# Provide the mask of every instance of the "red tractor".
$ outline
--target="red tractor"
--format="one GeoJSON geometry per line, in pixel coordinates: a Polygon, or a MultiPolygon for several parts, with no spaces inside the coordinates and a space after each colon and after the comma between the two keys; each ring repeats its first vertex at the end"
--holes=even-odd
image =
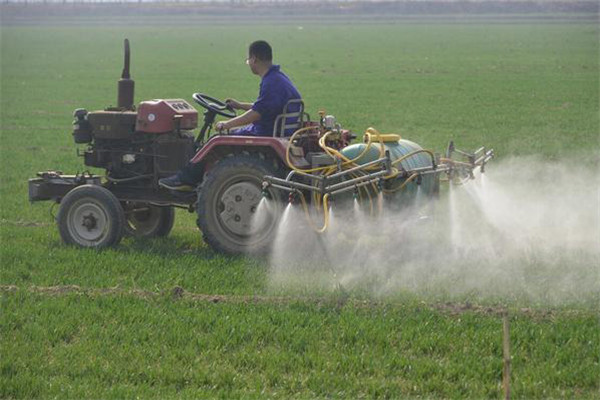
{"type": "Polygon", "coordinates": [[[196,138],[192,131],[198,127],[198,111],[182,98],[142,101],[136,108],[134,104],[134,83],[129,74],[129,42],[125,40],[124,70],[118,85],[118,106],[99,111],[74,110],[74,142],[87,146],[81,154],[86,166],[104,169],[106,174],[97,175],[87,172],[75,175],[66,175],[56,171],[39,172],[37,177],[29,180],[29,201],[51,200],[60,203],[57,219],[60,235],[65,243],[83,247],[104,248],[118,244],[124,234],[142,237],[158,237],[168,235],[174,224],[174,208],[179,207],[197,213],[197,223],[206,242],[217,250],[229,253],[243,253],[267,250],[274,237],[283,199],[299,197],[304,203],[326,204],[332,196],[351,191],[358,194],[410,191],[411,185],[425,187],[428,194],[436,194],[441,174],[467,176],[475,168],[484,166],[494,153],[484,149],[472,154],[460,152],[468,158],[467,162],[453,163],[451,157],[452,147],[444,159],[394,135],[366,134],[369,143],[350,145],[353,135],[340,127],[332,116],[321,115],[319,121],[311,122],[302,102],[298,112],[289,113],[287,105],[275,122],[275,131],[271,137],[236,136],[223,134],[210,135],[216,116],[234,117],[236,113],[223,102],[201,93],[193,93],[193,100],[205,109],[203,124],[196,138]],[[189,193],[170,191],[158,186],[159,179],[174,174],[189,162],[196,164],[202,169],[203,178],[196,191],[189,193]],[[257,224],[252,222],[262,197],[271,199],[270,213],[257,224]],[[284,135],[291,129],[296,132],[291,138],[284,135]]]}

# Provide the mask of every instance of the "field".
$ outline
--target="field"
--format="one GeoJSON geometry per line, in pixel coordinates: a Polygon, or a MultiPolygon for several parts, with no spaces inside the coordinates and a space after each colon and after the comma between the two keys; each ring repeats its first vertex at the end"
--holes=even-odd
{"type": "Polygon", "coordinates": [[[598,168],[599,124],[598,26],[595,21],[493,21],[447,20],[379,23],[375,21],[322,23],[294,19],[270,25],[177,17],[153,26],[154,19],[116,20],[107,25],[92,18],[81,24],[76,18],[51,23],[3,24],[1,32],[0,263],[0,398],[266,397],[295,398],[335,397],[350,398],[368,397],[495,398],[502,396],[502,312],[508,311],[511,323],[513,396],[519,398],[600,398],[600,337],[598,296],[560,305],[463,294],[443,299],[403,290],[385,298],[359,291],[307,289],[294,294],[269,284],[269,260],[245,257],[228,257],[214,252],[202,242],[192,215],[178,210],[176,226],[168,238],[149,241],[125,239],[117,248],[100,252],[74,249],[62,245],[52,215],[58,210],[47,203],[27,204],[27,182],[38,171],[52,169],[73,172],[85,169],[71,136],[71,116],[74,108],[101,109],[116,102],[116,83],[121,71],[123,37],[132,42],[132,75],[136,82],[136,100],[158,98],[190,98],[197,90],[222,98],[255,99],[259,83],[244,63],[248,41],[262,37],[273,44],[276,60],[297,84],[313,116],[321,107],[357,133],[372,125],[385,132],[397,132],[427,148],[443,150],[450,138],[471,149],[483,144],[494,147],[501,160],[510,156],[537,156],[550,161],[574,159],[587,168],[598,168]]]}

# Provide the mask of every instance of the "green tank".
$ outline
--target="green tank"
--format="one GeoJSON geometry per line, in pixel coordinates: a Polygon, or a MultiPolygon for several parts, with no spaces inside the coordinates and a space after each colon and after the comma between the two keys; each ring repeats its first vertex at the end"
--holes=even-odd
{"type": "MultiPolygon", "coordinates": [[[[384,187],[384,196],[388,201],[388,205],[395,205],[402,207],[413,204],[422,198],[428,198],[435,195],[439,192],[439,175],[431,173],[422,175],[416,179],[414,179],[401,189],[398,188],[406,181],[407,177],[399,177],[392,179],[386,180],[384,187]]],[[[409,140],[401,139],[397,141],[389,141],[382,144],[377,142],[373,142],[367,152],[356,161],[356,164],[361,165],[379,159],[382,153],[381,148],[383,145],[384,151],[389,151],[390,156],[392,163],[396,160],[411,153],[423,149],[417,144],[409,140]]],[[[432,166],[432,160],[430,154],[422,152],[406,158],[398,163],[405,170],[409,171],[417,168],[428,167],[432,166]]],[[[340,151],[344,156],[350,159],[354,159],[360,155],[368,145],[364,143],[357,143],[344,148],[340,151]]]]}

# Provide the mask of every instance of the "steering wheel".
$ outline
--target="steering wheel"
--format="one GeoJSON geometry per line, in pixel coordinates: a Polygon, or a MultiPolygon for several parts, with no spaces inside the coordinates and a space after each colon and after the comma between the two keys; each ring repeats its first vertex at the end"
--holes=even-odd
{"type": "Polygon", "coordinates": [[[192,96],[195,101],[204,108],[217,114],[229,118],[234,118],[236,115],[235,111],[230,106],[223,102],[219,100],[204,94],[200,93],[194,93],[192,96]]]}

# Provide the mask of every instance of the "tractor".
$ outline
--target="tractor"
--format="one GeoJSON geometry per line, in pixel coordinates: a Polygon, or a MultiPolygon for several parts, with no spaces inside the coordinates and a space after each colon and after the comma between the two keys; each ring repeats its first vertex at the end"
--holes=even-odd
{"type": "Polygon", "coordinates": [[[193,105],[182,99],[155,99],[134,104],[134,82],[130,76],[130,42],[125,38],[123,72],[118,84],[117,106],[90,112],[80,107],[74,111],[73,138],[86,166],[105,170],[102,175],[85,172],[70,175],[57,171],[38,172],[36,177],[28,180],[30,202],[50,200],[60,204],[56,219],[61,238],[66,244],[99,249],[117,245],[124,235],[149,238],[167,236],[174,225],[175,208],[183,208],[197,215],[197,224],[206,243],[218,251],[232,254],[266,252],[273,241],[285,202],[300,203],[310,215],[309,208],[321,213],[325,222],[318,232],[327,229],[327,213],[334,197],[342,202],[352,196],[372,205],[374,196],[386,196],[393,200],[386,203],[401,207],[414,200],[417,189],[429,197],[438,195],[440,180],[472,179],[474,169],[482,169],[493,156],[493,151],[482,148],[472,153],[460,151],[450,143],[444,158],[394,134],[381,134],[372,128],[368,129],[362,142],[351,144],[356,136],[337,122],[335,117],[319,111],[319,118],[312,121],[301,100],[293,100],[286,105],[276,120],[272,136],[266,137],[229,135],[225,132],[212,132],[216,116],[232,118],[236,113],[224,102],[202,93],[192,94],[193,101],[204,109],[202,125],[197,135],[193,134],[199,125],[199,113],[193,105]],[[158,186],[159,179],[172,175],[189,163],[196,164],[204,176],[194,192],[173,191],[158,186]],[[262,200],[269,202],[268,212],[256,222],[262,200]]]}

